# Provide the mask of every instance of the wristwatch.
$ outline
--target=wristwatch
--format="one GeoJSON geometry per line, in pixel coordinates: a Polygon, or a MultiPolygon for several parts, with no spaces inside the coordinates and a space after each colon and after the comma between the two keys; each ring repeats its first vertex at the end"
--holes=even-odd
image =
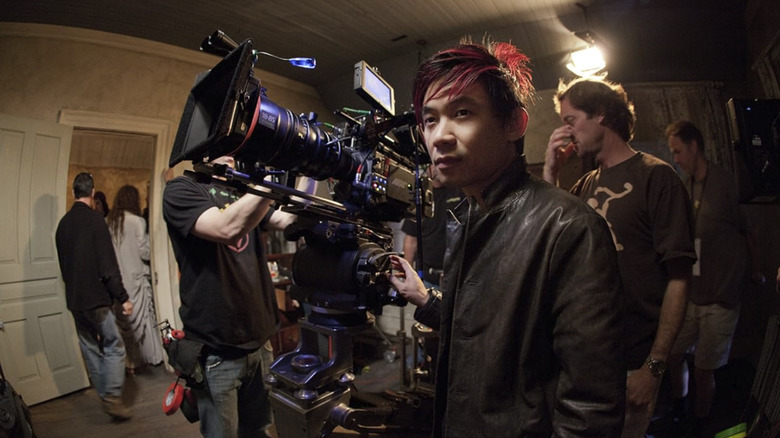
{"type": "Polygon", "coordinates": [[[647,367],[651,374],[655,377],[661,377],[667,368],[667,364],[663,361],[659,359],[651,357],[648,357],[645,363],[647,367]]]}

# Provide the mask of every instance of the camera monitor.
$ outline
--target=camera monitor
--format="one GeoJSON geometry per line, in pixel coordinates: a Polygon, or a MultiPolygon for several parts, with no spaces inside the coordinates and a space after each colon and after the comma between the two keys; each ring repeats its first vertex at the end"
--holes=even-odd
{"type": "Polygon", "coordinates": [[[395,105],[394,90],[377,72],[364,61],[361,61],[355,64],[354,71],[354,83],[353,88],[358,94],[369,102],[376,108],[384,111],[391,116],[395,115],[394,107],[395,105]]]}

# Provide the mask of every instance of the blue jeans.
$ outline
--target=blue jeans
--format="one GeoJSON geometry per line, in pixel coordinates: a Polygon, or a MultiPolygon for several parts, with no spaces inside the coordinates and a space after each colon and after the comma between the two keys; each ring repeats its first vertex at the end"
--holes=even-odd
{"type": "Polygon", "coordinates": [[[237,358],[226,358],[209,351],[205,359],[204,366],[205,383],[192,388],[192,393],[196,396],[201,425],[200,430],[202,435],[207,438],[266,437],[266,431],[273,421],[267,389],[264,382],[264,377],[273,358],[272,352],[264,346],[247,355],[237,358]]]}
{"type": "Polygon", "coordinates": [[[121,396],[125,375],[125,347],[115,322],[115,316],[110,307],[101,307],[82,311],[72,311],[82,354],[92,384],[101,398],[108,396],[117,397],[121,396]]]}

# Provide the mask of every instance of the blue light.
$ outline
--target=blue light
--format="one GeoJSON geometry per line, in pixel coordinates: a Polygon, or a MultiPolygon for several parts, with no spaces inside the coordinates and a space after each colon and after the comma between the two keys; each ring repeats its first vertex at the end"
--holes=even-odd
{"type": "Polygon", "coordinates": [[[289,61],[291,64],[297,67],[309,69],[316,69],[316,58],[295,57],[297,58],[290,58],[289,61]]]}
{"type": "Polygon", "coordinates": [[[254,51],[255,56],[263,55],[271,57],[279,60],[286,61],[295,66],[300,68],[311,69],[316,69],[316,59],[314,58],[302,57],[286,58],[275,55],[268,52],[260,51],[254,51]]]}

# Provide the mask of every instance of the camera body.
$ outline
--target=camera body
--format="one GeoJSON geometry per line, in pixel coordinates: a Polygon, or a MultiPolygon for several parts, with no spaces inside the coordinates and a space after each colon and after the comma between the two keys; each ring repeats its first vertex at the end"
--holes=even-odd
{"type": "MultiPolygon", "coordinates": [[[[348,219],[359,219],[370,222],[397,221],[413,213],[417,167],[429,161],[427,154],[417,138],[413,113],[396,116],[388,115],[377,109],[357,120],[342,112],[335,113],[345,120],[328,130],[316,121],[316,115],[299,116],[267,99],[265,90],[252,72],[257,57],[250,40],[246,40],[210,70],[199,75],[187,101],[169,162],[171,167],[184,160],[196,161],[211,160],[227,155],[232,155],[238,164],[237,168],[253,182],[260,182],[266,174],[265,169],[269,167],[319,180],[332,179],[336,181],[332,195],[334,201],[342,203],[347,211],[342,215],[348,219]]],[[[424,186],[423,205],[430,209],[430,192],[427,181],[420,181],[424,186]]],[[[358,93],[368,98],[378,93],[358,93]]],[[[370,68],[363,61],[355,67],[370,68]]]]}
{"type": "Polygon", "coordinates": [[[261,195],[272,197],[283,208],[298,215],[299,223],[286,235],[289,240],[304,238],[306,243],[293,258],[293,280],[298,299],[315,305],[349,311],[368,309],[381,314],[381,306],[395,302],[388,293],[390,287],[383,273],[390,269],[387,255],[393,251],[392,230],[384,224],[415,215],[431,216],[432,197],[429,179],[419,177],[419,168],[430,161],[418,135],[414,114],[409,112],[395,117],[392,88],[363,61],[355,65],[355,89],[375,108],[358,119],[336,110],[343,122],[327,127],[317,122],[316,114],[297,115],[268,99],[265,89],[253,74],[258,52],[254,50],[252,40],[246,40],[228,53],[214,68],[199,75],[188,97],[169,162],[171,167],[184,160],[193,161],[196,174],[220,177],[213,180],[269,188],[261,195]],[[289,182],[298,176],[330,181],[330,200],[297,192],[289,182]],[[229,154],[236,162],[235,169],[212,168],[209,162],[229,154]],[[284,172],[286,183],[268,183],[266,176],[284,172]]]}

